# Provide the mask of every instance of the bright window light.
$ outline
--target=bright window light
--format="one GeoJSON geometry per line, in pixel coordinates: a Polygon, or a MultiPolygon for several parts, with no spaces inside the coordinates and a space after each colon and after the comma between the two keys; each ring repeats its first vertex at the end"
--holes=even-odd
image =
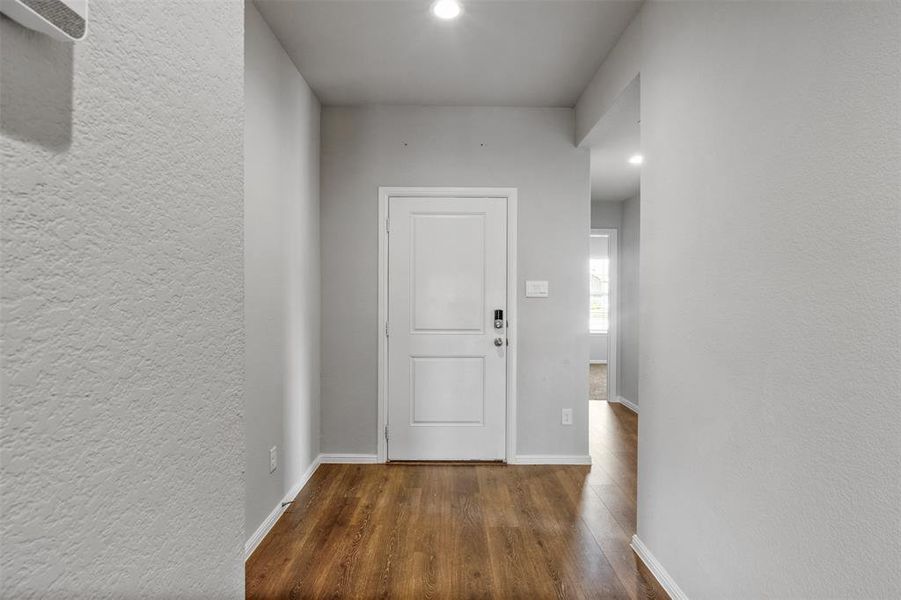
{"type": "Polygon", "coordinates": [[[454,19],[460,15],[463,9],[457,0],[439,0],[432,5],[432,13],[439,18],[446,20],[454,19]]]}
{"type": "Polygon", "coordinates": [[[643,163],[644,159],[643,155],[639,154],[636,154],[631,156],[628,160],[629,164],[636,165],[640,165],[643,163]]]}

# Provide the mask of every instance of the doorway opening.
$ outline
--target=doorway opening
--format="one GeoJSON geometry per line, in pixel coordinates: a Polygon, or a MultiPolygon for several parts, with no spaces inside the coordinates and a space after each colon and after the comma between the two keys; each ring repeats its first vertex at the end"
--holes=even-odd
{"type": "Polygon", "coordinates": [[[589,401],[608,401],[615,398],[617,367],[616,327],[617,287],[617,277],[618,267],[617,254],[618,242],[616,229],[592,229],[590,235],[589,276],[589,331],[590,343],[589,366],[589,401]]]}

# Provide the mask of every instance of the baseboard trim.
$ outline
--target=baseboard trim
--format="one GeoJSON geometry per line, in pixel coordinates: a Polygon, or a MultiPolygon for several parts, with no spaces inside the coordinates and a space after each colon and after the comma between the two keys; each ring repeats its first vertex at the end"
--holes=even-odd
{"type": "Polygon", "coordinates": [[[590,359],[589,364],[604,364],[604,365],[608,364],[608,361],[606,360],[591,360],[590,359]]]}
{"type": "Polygon", "coordinates": [[[319,462],[322,464],[376,464],[378,461],[376,454],[319,454],[319,462]]]}
{"type": "Polygon", "coordinates": [[[683,592],[662,565],[639,538],[637,534],[632,537],[630,545],[635,553],[657,580],[661,587],[665,590],[672,600],[688,600],[688,596],[683,592]]]}
{"type": "Polygon", "coordinates": [[[611,401],[616,402],[621,404],[632,411],[637,414],[639,413],[639,406],[631,401],[621,396],[616,396],[616,399],[611,401]]]}
{"type": "Polygon", "coordinates": [[[244,560],[247,561],[259,545],[268,534],[287,508],[283,503],[293,501],[315,472],[320,463],[320,457],[317,456],[295,485],[291,488],[281,501],[279,501],[267,517],[245,543],[244,550],[244,560]]]}
{"type": "Polygon", "coordinates": [[[523,465],[591,465],[591,455],[517,455],[512,464],[523,465]]]}

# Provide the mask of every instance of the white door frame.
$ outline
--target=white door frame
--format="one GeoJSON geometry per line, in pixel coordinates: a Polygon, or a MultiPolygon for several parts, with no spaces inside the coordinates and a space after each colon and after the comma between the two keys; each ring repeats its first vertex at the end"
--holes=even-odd
{"type": "Polygon", "coordinates": [[[609,293],[610,299],[609,313],[607,375],[608,391],[608,402],[618,402],[617,385],[618,359],[617,355],[618,309],[618,300],[617,289],[619,265],[618,258],[618,230],[610,228],[597,229],[591,228],[590,236],[599,235],[608,236],[608,256],[610,260],[611,268],[609,274],[609,293]]]}
{"type": "Polygon", "coordinates": [[[413,197],[504,198],[507,202],[507,325],[506,334],[508,342],[506,357],[506,418],[505,437],[506,461],[513,464],[516,453],[516,400],[517,296],[518,283],[517,276],[517,188],[475,187],[379,187],[379,219],[377,225],[379,229],[378,314],[378,391],[377,428],[378,449],[377,459],[379,463],[387,463],[387,441],[385,436],[387,420],[388,376],[387,363],[389,338],[385,333],[388,314],[388,215],[389,199],[393,197],[413,197]]]}

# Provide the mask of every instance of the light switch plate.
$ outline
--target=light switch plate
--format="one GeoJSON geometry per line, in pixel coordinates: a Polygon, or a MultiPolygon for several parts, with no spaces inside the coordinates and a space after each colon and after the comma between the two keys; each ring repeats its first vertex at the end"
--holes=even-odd
{"type": "Polygon", "coordinates": [[[549,285],[548,281],[530,280],[526,280],[526,298],[543,298],[549,296],[549,285]]]}
{"type": "Polygon", "coordinates": [[[270,450],[269,454],[270,462],[269,466],[270,470],[270,473],[274,472],[277,468],[278,464],[278,456],[277,447],[273,446],[270,450]]]}

